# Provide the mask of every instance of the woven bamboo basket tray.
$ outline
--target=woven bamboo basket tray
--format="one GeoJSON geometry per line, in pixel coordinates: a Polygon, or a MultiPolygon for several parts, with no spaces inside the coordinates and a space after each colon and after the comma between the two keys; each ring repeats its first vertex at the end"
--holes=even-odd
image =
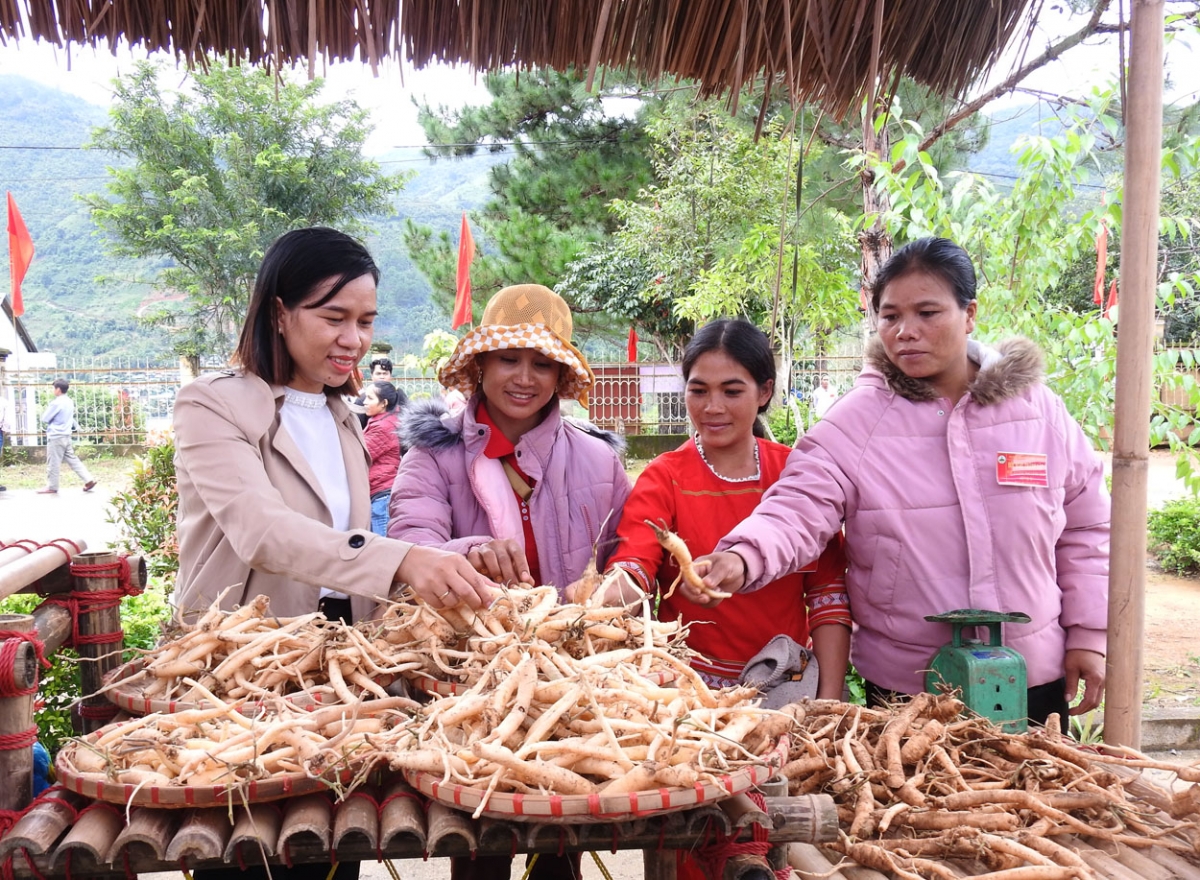
{"type": "MultiPolygon", "coordinates": [[[[783,738],[771,752],[761,758],[762,763],[749,765],[728,774],[714,776],[712,781],[685,788],[658,788],[606,796],[602,793],[563,795],[539,795],[493,791],[480,815],[508,821],[544,822],[548,821],[566,824],[584,824],[598,822],[616,822],[685,810],[726,799],[765,783],[780,767],[787,754],[787,739],[783,738]]],[[[404,771],[405,780],[420,792],[455,809],[474,814],[486,793],[485,788],[443,782],[442,776],[418,771],[404,771]]]]}
{"type": "MultiPolygon", "coordinates": [[[[89,798],[119,805],[137,805],[171,809],[236,805],[266,802],[325,790],[330,787],[321,779],[302,773],[274,775],[263,779],[204,786],[166,785],[135,785],[115,782],[103,774],[81,772],[75,768],[74,753],[88,746],[73,740],[62,747],[56,758],[55,765],[58,781],[67,789],[89,798]]],[[[85,743],[104,731],[98,731],[84,738],[85,743]]]]}

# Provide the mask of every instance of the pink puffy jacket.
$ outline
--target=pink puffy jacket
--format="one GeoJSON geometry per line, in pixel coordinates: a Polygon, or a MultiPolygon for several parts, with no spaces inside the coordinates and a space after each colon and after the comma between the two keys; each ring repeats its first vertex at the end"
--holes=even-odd
{"type": "MultiPolygon", "coordinates": [[[[473,397],[463,411],[452,417],[439,400],[410,402],[401,417],[401,434],[407,450],[391,492],[388,536],[413,543],[463,553],[496,537],[505,511],[517,509],[517,501],[497,462],[483,460],[489,429],[474,419],[479,397],[473,397]]],[[[619,456],[616,436],[563,418],[553,406],[542,423],[522,436],[515,446],[521,469],[536,482],[529,504],[543,582],[563,589],[581,576],[596,547],[601,572],[615,545],[616,526],[630,486],[619,456]]]]}
{"type": "Polygon", "coordinates": [[[897,692],[920,692],[932,655],[952,637],[949,625],[925,622],[924,616],[968,608],[1028,613],[1032,623],[1004,625],[1003,640],[1025,656],[1029,687],[1049,683],[1063,676],[1064,651],[1079,648],[1105,653],[1110,507],[1100,460],[1060,399],[1043,385],[1041,354],[1029,340],[1011,339],[995,350],[971,342],[969,354],[981,367],[967,394],[956,404],[937,398],[928,382],[906,377],[886,359],[876,342],[853,389],[834,404],[789,457],[788,467],[757,509],[717,546],[744,556],[750,591],[813,559],[844,522],[849,563],[847,586],[855,625],[851,660],[865,678],[897,692]],[[1044,456],[1044,477],[1035,473],[1031,485],[1014,485],[1005,472],[1015,453],[1035,464],[1044,456]]]}

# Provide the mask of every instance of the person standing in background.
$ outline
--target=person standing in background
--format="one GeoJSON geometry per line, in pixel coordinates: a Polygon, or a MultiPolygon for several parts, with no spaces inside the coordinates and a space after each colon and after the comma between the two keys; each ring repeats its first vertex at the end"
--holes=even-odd
{"type": "Polygon", "coordinates": [[[65,460],[68,465],[84,482],[83,491],[88,493],[96,486],[96,481],[74,451],[71,437],[75,422],[75,409],[73,400],[68,394],[70,383],[66,378],[56,378],[52,384],[55,397],[42,415],[40,420],[46,425],[47,451],[47,485],[36,494],[58,494],[60,465],[65,460]]]}
{"type": "Polygon", "coordinates": [[[393,377],[393,363],[387,357],[375,358],[370,362],[371,374],[371,382],[394,382],[393,377]]]}
{"type": "Polygon", "coordinates": [[[401,409],[407,402],[407,396],[388,381],[377,381],[366,387],[364,394],[364,409],[368,419],[364,432],[364,441],[371,459],[369,478],[371,506],[371,530],[376,534],[386,536],[389,514],[389,502],[392,486],[400,466],[401,452],[398,417],[401,409]]]}
{"type": "Polygon", "coordinates": [[[832,387],[828,375],[822,375],[819,386],[813,391],[812,400],[812,405],[814,421],[823,417],[833,403],[838,399],[839,395],[836,389],[832,387]]]}

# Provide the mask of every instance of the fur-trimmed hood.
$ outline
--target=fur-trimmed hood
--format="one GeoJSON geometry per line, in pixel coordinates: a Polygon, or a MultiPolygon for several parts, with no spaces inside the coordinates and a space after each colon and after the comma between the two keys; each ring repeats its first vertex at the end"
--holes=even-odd
{"type": "MultiPolygon", "coordinates": [[[[464,412],[451,416],[444,400],[440,396],[410,401],[401,415],[399,431],[404,449],[416,447],[437,450],[447,449],[463,442],[464,416],[466,412],[474,412],[475,398],[473,398],[464,412]]],[[[601,429],[588,422],[576,419],[562,418],[563,424],[599,439],[618,452],[623,452],[625,444],[623,438],[615,433],[601,429]]]]}
{"type": "MultiPolygon", "coordinates": [[[[1044,363],[1042,353],[1035,343],[1023,337],[1013,337],[1003,341],[993,348],[972,340],[968,341],[968,357],[980,366],[979,371],[968,387],[968,391],[977,404],[988,406],[1016,396],[1044,378],[1044,363]]],[[[913,401],[930,401],[938,399],[933,384],[926,380],[907,376],[886,357],[882,342],[877,335],[869,341],[864,359],[866,366],[879,374],[890,390],[900,396],[913,401]]]]}

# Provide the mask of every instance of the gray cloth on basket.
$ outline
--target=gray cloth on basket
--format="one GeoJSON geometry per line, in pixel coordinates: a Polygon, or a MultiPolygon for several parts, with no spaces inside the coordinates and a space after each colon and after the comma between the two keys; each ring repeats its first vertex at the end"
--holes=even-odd
{"type": "Polygon", "coordinates": [[[778,709],[787,704],[816,696],[819,671],[817,661],[813,653],[785,634],[781,634],[772,638],[745,666],[739,678],[740,683],[757,687],[763,695],[765,708],[778,709]]]}

